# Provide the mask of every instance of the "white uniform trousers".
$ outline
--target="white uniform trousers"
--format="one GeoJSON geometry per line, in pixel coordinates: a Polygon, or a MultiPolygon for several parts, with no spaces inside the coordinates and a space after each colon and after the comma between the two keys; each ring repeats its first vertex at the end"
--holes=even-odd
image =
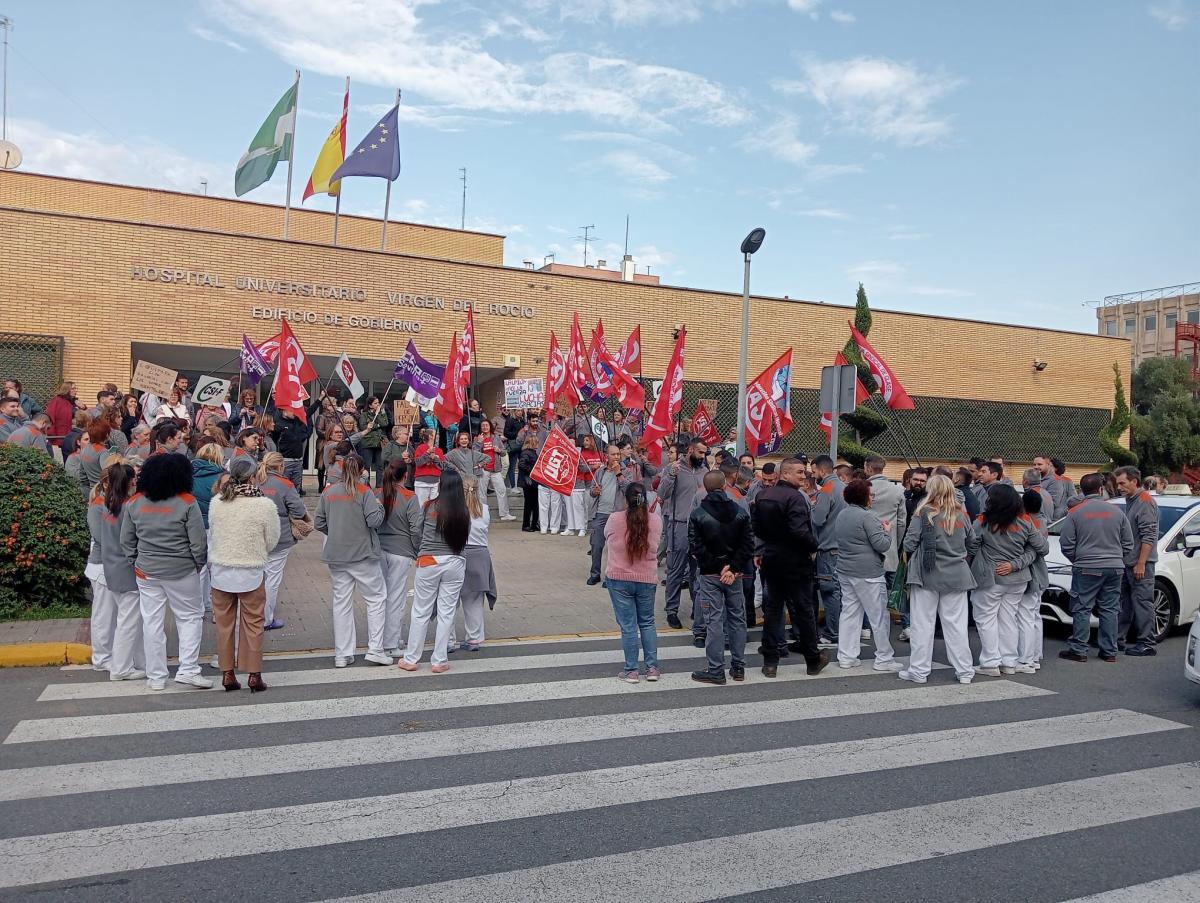
{"type": "Polygon", "coordinates": [[[91,660],[95,669],[110,670],[114,637],[117,619],[116,595],[110,591],[104,581],[102,566],[89,563],[85,569],[85,576],[89,578],[92,592],[90,632],[91,640],[91,660]]]}
{"type": "MultiPolygon", "coordinates": [[[[864,611],[870,623],[875,647],[875,663],[891,662],[894,658],[894,650],[890,642],[890,618],[887,611],[887,591],[884,577],[855,577],[839,575],[838,579],[841,589],[842,605],[841,622],[857,626],[861,624],[864,611]]],[[[858,662],[861,646],[861,631],[857,629],[839,630],[838,647],[838,663],[858,662]]]]}
{"type": "Polygon", "coordinates": [[[465,558],[461,556],[445,555],[435,557],[435,564],[416,567],[413,604],[407,645],[404,659],[411,664],[417,663],[422,656],[429,620],[436,607],[437,625],[431,664],[444,664],[448,658],[448,646],[459,595],[465,578],[465,558]]]}
{"type": "Polygon", "coordinates": [[[352,658],[356,652],[357,641],[354,611],[354,590],[357,586],[366,604],[367,614],[368,652],[384,655],[384,640],[386,592],[379,559],[365,559],[354,563],[329,565],[333,591],[332,608],[335,658],[352,658]]]}
{"type": "Polygon", "coordinates": [[[980,642],[979,667],[1016,667],[1018,648],[1017,610],[1027,584],[995,584],[989,588],[973,591],[972,598],[975,621],[980,642]]]}
{"type": "Polygon", "coordinates": [[[587,531],[588,526],[587,503],[587,486],[575,486],[569,498],[565,499],[566,521],[566,531],[571,532],[587,531]]]}
{"type": "Polygon", "coordinates": [[[423,509],[428,501],[437,498],[439,491],[439,482],[428,483],[416,482],[414,484],[415,493],[419,505],[423,509]]]}
{"type": "Polygon", "coordinates": [[[211,571],[208,563],[199,571],[198,575],[200,583],[200,590],[204,613],[211,616],[213,612],[213,608],[211,590],[211,571]]]}
{"type": "Polygon", "coordinates": [[[540,528],[542,533],[555,533],[559,531],[563,519],[564,497],[557,492],[547,487],[538,485],[539,520],[540,528]]]}
{"type": "MultiPolygon", "coordinates": [[[[485,595],[479,592],[468,598],[460,592],[458,607],[462,612],[465,636],[464,642],[471,645],[482,645],[485,639],[484,622],[485,595]]],[[[453,646],[456,634],[455,626],[452,624],[449,646],[453,646]]]]}
{"type": "Polygon", "coordinates": [[[162,680],[168,677],[165,624],[165,611],[169,605],[174,619],[179,642],[177,676],[199,675],[199,650],[203,634],[203,606],[199,575],[195,572],[185,577],[169,580],[137,576],[137,581],[142,623],[146,674],[148,680],[162,680]]]}
{"type": "Polygon", "coordinates": [[[909,586],[910,656],[908,671],[916,678],[927,678],[931,669],[936,620],[940,618],[947,657],[958,678],[975,676],[968,636],[968,593],[964,591],[942,593],[917,586],[909,586]]]}
{"type": "Polygon", "coordinates": [[[386,593],[385,622],[383,641],[385,650],[403,648],[408,607],[408,596],[407,589],[409,576],[415,563],[414,559],[389,553],[385,551],[381,553],[381,564],[386,593]]]}
{"type": "Polygon", "coordinates": [[[144,649],[141,612],[138,592],[134,590],[123,593],[114,593],[117,614],[116,625],[109,668],[110,677],[120,677],[134,670],[144,669],[144,649]]]}
{"type": "Polygon", "coordinates": [[[1017,656],[1018,663],[1024,665],[1033,665],[1041,661],[1043,652],[1042,631],[1042,620],[1040,616],[1040,603],[1042,592],[1031,588],[1035,585],[1031,582],[1030,587],[1021,597],[1018,605],[1017,614],[1018,639],[1017,656]]]}
{"type": "Polygon", "coordinates": [[[293,547],[287,547],[282,549],[277,549],[269,554],[264,567],[265,597],[265,605],[264,616],[266,624],[270,624],[274,619],[278,601],[279,592],[282,582],[288,557],[293,547]]]}
{"type": "Polygon", "coordinates": [[[504,518],[511,516],[508,497],[503,472],[490,473],[486,472],[479,476],[476,482],[477,495],[481,502],[487,505],[488,488],[489,484],[497,497],[498,511],[499,517],[504,518]]]}

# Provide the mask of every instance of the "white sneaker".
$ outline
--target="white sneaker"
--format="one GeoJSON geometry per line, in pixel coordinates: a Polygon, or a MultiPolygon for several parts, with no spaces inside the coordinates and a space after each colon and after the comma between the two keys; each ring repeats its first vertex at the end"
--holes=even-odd
{"type": "Polygon", "coordinates": [[[580,530],[578,531],[578,535],[579,537],[583,537],[587,535],[586,530],[580,530]]]}
{"type": "Polygon", "coordinates": [[[1040,660],[1031,664],[1031,666],[1035,672],[1040,670],[1042,664],[1040,660]]]}
{"type": "Polygon", "coordinates": [[[353,656],[348,657],[335,657],[334,664],[335,668],[344,668],[350,666],[355,661],[353,656]]]}
{"type": "Polygon", "coordinates": [[[514,521],[517,519],[515,515],[500,516],[500,520],[506,522],[510,521],[514,521]]]}
{"type": "Polygon", "coordinates": [[[212,680],[203,677],[198,674],[193,675],[176,676],[174,681],[179,684],[188,686],[199,689],[211,689],[213,685],[212,680]]]}
{"type": "Polygon", "coordinates": [[[1016,666],[1009,666],[1001,665],[999,670],[1002,675],[1010,675],[1018,673],[1016,666]]]}
{"type": "Polygon", "coordinates": [[[872,638],[872,634],[870,629],[862,629],[860,636],[862,642],[870,642],[872,638]]]}
{"type": "Polygon", "coordinates": [[[395,659],[399,658],[404,654],[404,649],[399,647],[394,648],[390,648],[385,651],[387,655],[391,656],[395,659]]]}
{"type": "Polygon", "coordinates": [[[972,683],[973,677],[971,676],[958,676],[956,681],[960,684],[964,685],[968,685],[972,683]]]}
{"type": "Polygon", "coordinates": [[[862,660],[855,660],[846,662],[839,660],[837,663],[839,668],[849,670],[858,667],[862,664],[862,660]]]}
{"type": "Polygon", "coordinates": [[[394,664],[394,660],[392,656],[384,653],[377,653],[369,652],[364,655],[366,661],[376,664],[390,666],[394,664]]]}
{"type": "Polygon", "coordinates": [[[545,528],[540,530],[541,535],[547,535],[549,531],[547,531],[549,530],[545,528]]]}
{"type": "Polygon", "coordinates": [[[144,670],[134,669],[123,674],[110,673],[109,681],[135,680],[145,678],[146,674],[144,670]]]}
{"type": "Polygon", "coordinates": [[[148,689],[154,691],[164,691],[166,682],[165,679],[153,679],[148,681],[147,684],[148,689]]]}
{"type": "Polygon", "coordinates": [[[102,664],[94,662],[90,665],[93,671],[102,672],[110,670],[108,664],[102,664]]]}
{"type": "Polygon", "coordinates": [[[912,672],[907,669],[897,671],[897,677],[902,680],[918,684],[925,684],[928,678],[915,676],[912,672]]]}
{"type": "Polygon", "coordinates": [[[572,534],[571,530],[565,528],[558,534],[561,536],[568,536],[572,534]]]}
{"type": "Polygon", "coordinates": [[[976,675],[981,675],[993,677],[1001,677],[1001,669],[998,667],[987,667],[977,666],[974,670],[976,675]]]}
{"type": "Polygon", "coordinates": [[[826,638],[821,638],[818,642],[818,649],[837,649],[838,645],[837,641],[826,638]]]}
{"type": "Polygon", "coordinates": [[[893,660],[883,661],[884,662],[877,661],[872,664],[873,670],[883,672],[899,672],[904,670],[904,665],[897,661],[893,660]]]}
{"type": "Polygon", "coordinates": [[[219,657],[218,655],[214,655],[211,659],[207,664],[214,669],[221,670],[220,666],[219,657]]]}
{"type": "Polygon", "coordinates": [[[1016,674],[1037,674],[1037,668],[1031,665],[1019,664],[1013,669],[1016,674]]]}
{"type": "Polygon", "coordinates": [[[901,630],[897,637],[898,641],[909,642],[910,638],[909,630],[910,629],[906,628],[901,630]]]}

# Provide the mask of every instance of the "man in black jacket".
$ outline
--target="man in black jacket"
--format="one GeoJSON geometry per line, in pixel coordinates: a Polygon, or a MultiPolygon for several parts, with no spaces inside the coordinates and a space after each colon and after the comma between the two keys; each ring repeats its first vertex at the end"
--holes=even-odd
{"type": "Polygon", "coordinates": [[[310,423],[300,420],[293,409],[285,407],[281,409],[273,409],[275,425],[272,435],[277,449],[284,459],[283,476],[293,483],[301,496],[305,495],[303,488],[303,469],[306,444],[313,431],[310,423]]]}
{"type": "Polygon", "coordinates": [[[688,523],[689,551],[697,566],[698,597],[707,627],[706,645],[707,669],[693,672],[692,679],[698,682],[725,685],[724,652],[727,637],[731,656],[730,675],[734,681],[744,681],[744,650],[746,639],[746,615],[741,583],[742,575],[752,572],[753,540],[749,514],[725,493],[725,475],[718,471],[709,471],[704,477],[705,496],[691,514],[688,523]]]}
{"type": "Polygon", "coordinates": [[[800,488],[804,475],[804,465],[795,458],[782,462],[779,483],[758,493],[752,508],[753,529],[759,543],[760,556],[758,562],[766,587],[763,599],[763,631],[761,651],[764,659],[763,675],[776,678],[780,647],[785,643],[783,611],[787,608],[800,637],[793,646],[805,656],[808,675],[817,675],[829,664],[829,655],[818,649],[814,594],[814,554],[818,546],[811,527],[809,504],[800,488]]]}

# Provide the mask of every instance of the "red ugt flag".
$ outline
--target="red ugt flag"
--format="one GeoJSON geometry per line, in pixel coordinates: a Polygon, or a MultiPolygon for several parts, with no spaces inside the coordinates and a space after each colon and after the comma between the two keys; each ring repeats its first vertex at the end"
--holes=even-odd
{"type": "MultiPolygon", "coordinates": [[[[822,432],[826,435],[827,439],[832,439],[832,412],[821,412],[819,425],[822,432]]],[[[867,400],[869,394],[860,380],[856,377],[855,381],[856,395],[855,402],[857,406],[867,400]]],[[[835,357],[834,366],[843,366],[849,364],[843,353],[839,351],[835,357]]]]}
{"type": "Polygon", "coordinates": [[[707,409],[701,402],[697,402],[697,406],[692,418],[692,432],[707,445],[712,446],[720,442],[720,436],[707,409]]]}
{"type": "Polygon", "coordinates": [[[531,478],[539,484],[547,487],[564,496],[570,496],[573,490],[579,466],[580,451],[573,442],[562,430],[555,426],[550,431],[531,474],[531,478]]]}
{"type": "Polygon", "coordinates": [[[310,397],[302,383],[317,379],[316,373],[287,322],[284,320],[279,337],[279,363],[273,388],[276,406],[292,410],[301,422],[307,422],[307,413],[303,404],[310,397]]]}
{"type": "Polygon", "coordinates": [[[652,442],[669,434],[672,428],[672,421],[681,409],[684,377],[684,354],[686,335],[686,329],[682,327],[665,374],[662,389],[657,398],[643,435],[643,442],[648,445],[652,442]]]}
{"type": "Polygon", "coordinates": [[[752,454],[759,455],[772,453],[778,449],[784,436],[792,430],[793,422],[790,413],[790,375],[793,349],[789,348],[757,377],[748,387],[745,432],[746,447],[752,454]]]}
{"type": "Polygon", "coordinates": [[[628,374],[642,376],[641,355],[640,324],[634,328],[626,341],[621,347],[616,355],[616,363],[628,374]]]}
{"type": "Polygon", "coordinates": [[[436,418],[444,429],[461,420],[464,412],[466,382],[463,377],[464,369],[462,345],[456,332],[452,338],[449,360],[441,386],[435,399],[433,410],[436,418]]]}
{"type": "Polygon", "coordinates": [[[559,346],[555,333],[550,331],[550,348],[547,360],[547,369],[545,381],[544,402],[544,410],[554,413],[557,399],[565,393],[570,401],[578,397],[573,388],[568,388],[568,367],[566,357],[559,346]]]}
{"type": "Polygon", "coordinates": [[[881,358],[862,334],[857,331],[852,322],[848,321],[854,340],[880,389],[882,395],[888,407],[895,410],[910,410],[916,408],[914,403],[885,361],[881,358]]]}
{"type": "MultiPolygon", "coordinates": [[[[276,364],[286,336],[290,336],[295,339],[294,335],[285,320],[281,332],[267,340],[257,347],[258,352],[272,365],[276,364]]],[[[301,363],[299,374],[301,381],[305,383],[315,381],[319,378],[315,369],[305,354],[301,351],[301,363]]]]}
{"type": "Polygon", "coordinates": [[[598,333],[593,348],[594,353],[598,350],[597,360],[600,366],[592,366],[595,373],[606,372],[609,390],[616,387],[619,404],[626,409],[641,409],[645,403],[645,391],[639,382],[624,369],[608,350],[604,343],[602,334],[598,333]]]}
{"type": "Polygon", "coordinates": [[[586,350],[583,339],[577,311],[573,318],[570,342],[567,356],[568,370],[568,384],[578,392],[593,382],[586,350]]]}
{"type": "Polygon", "coordinates": [[[602,320],[598,320],[597,328],[592,331],[592,340],[588,354],[588,361],[593,380],[591,393],[594,399],[601,400],[607,398],[611,393],[614,385],[612,377],[605,365],[611,358],[606,345],[602,320]]]}

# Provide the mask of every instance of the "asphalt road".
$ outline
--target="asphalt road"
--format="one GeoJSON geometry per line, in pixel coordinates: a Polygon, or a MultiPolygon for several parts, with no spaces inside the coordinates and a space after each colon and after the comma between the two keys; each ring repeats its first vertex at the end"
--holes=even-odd
{"type": "Polygon", "coordinates": [[[775,682],[760,677],[754,655],[746,683],[707,688],[687,681],[701,654],[675,638],[663,639],[664,680],[632,687],[616,681],[616,640],[498,646],[453,657],[449,675],[407,674],[362,663],[336,672],[326,656],[271,662],[266,695],[181,690],[155,694],[87,670],[12,670],[0,679],[0,900],[49,901],[251,900],[256,901],[698,901],[728,899],[763,901],[1200,901],[1200,689],[1182,678],[1183,635],[1171,639],[1156,658],[1081,665],[1057,660],[1060,637],[1050,634],[1041,673],[958,685],[945,667],[919,687],[864,667],[806,678],[795,656],[785,661],[775,682]]]}

